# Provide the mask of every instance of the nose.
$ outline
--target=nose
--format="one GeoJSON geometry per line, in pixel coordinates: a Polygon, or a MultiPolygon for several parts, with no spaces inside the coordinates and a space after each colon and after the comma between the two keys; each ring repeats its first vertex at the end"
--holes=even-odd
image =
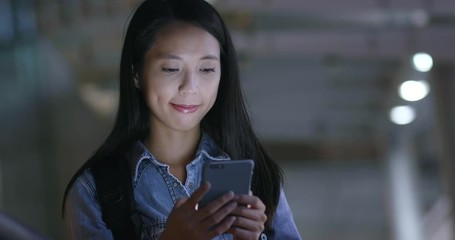
{"type": "Polygon", "coordinates": [[[178,90],[181,95],[196,94],[200,93],[199,92],[199,80],[196,74],[192,72],[188,71],[187,70],[184,75],[178,90]]]}

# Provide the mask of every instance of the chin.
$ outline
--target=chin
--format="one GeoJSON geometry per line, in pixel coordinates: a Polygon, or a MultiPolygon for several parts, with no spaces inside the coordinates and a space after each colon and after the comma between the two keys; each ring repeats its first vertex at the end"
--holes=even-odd
{"type": "Polygon", "coordinates": [[[193,131],[196,130],[200,129],[199,128],[199,124],[179,124],[179,125],[174,127],[173,129],[178,131],[187,132],[193,131]]]}

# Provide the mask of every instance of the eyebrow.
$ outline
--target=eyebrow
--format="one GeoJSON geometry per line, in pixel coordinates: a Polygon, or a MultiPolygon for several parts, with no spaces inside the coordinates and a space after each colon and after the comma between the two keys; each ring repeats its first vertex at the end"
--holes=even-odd
{"type": "Polygon", "coordinates": [[[204,57],[200,59],[204,60],[208,59],[209,60],[219,60],[219,58],[213,55],[206,55],[208,56],[204,56],[204,57]]]}
{"type": "MultiPolygon", "coordinates": [[[[158,58],[165,59],[172,59],[181,60],[182,58],[180,56],[172,54],[163,53],[159,53],[157,56],[158,58]]],[[[219,58],[217,56],[210,54],[201,58],[201,60],[219,60],[219,58]]]]}

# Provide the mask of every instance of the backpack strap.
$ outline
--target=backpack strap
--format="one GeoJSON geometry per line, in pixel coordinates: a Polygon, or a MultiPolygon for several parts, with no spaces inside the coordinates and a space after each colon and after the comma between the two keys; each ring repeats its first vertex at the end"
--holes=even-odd
{"type": "Polygon", "coordinates": [[[100,205],[101,205],[102,217],[107,226],[112,232],[114,239],[140,239],[142,223],[141,219],[136,210],[135,206],[135,202],[133,194],[132,183],[128,158],[127,158],[124,150],[119,152],[94,163],[91,167],[91,170],[94,178],[100,205]]]}

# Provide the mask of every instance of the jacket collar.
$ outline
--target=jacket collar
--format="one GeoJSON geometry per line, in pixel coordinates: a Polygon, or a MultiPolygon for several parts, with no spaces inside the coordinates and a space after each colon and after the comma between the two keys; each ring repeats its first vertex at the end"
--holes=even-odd
{"type": "MultiPolygon", "coordinates": [[[[138,176],[142,169],[149,164],[153,164],[157,166],[164,167],[168,167],[168,165],[161,162],[157,160],[154,156],[143,144],[139,139],[133,145],[131,151],[130,159],[132,168],[131,171],[133,174],[133,180],[137,179],[138,176]]],[[[211,160],[228,160],[231,158],[223,151],[222,151],[210,135],[202,131],[201,137],[198,148],[196,152],[195,158],[188,164],[191,165],[195,164],[201,160],[203,155],[204,156],[211,160]]]]}

